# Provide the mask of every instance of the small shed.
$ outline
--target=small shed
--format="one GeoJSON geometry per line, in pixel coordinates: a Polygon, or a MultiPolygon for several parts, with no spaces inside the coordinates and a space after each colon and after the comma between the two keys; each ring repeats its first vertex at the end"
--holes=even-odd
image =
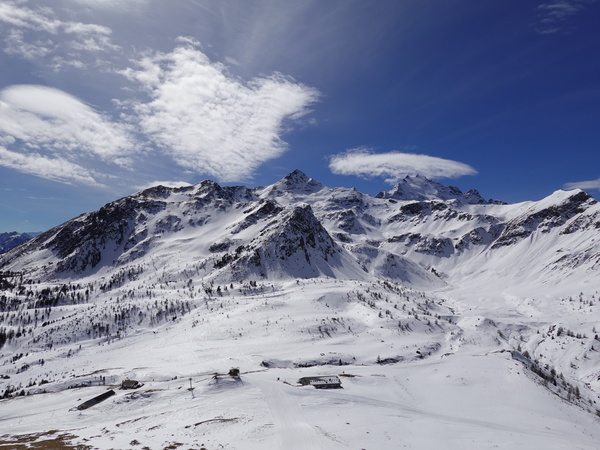
{"type": "Polygon", "coordinates": [[[127,380],[122,381],[121,385],[121,389],[137,389],[143,386],[144,385],[139,382],[135,380],[134,380],[125,379],[127,380]]]}
{"type": "Polygon", "coordinates": [[[323,389],[342,388],[341,382],[338,376],[334,375],[332,376],[317,376],[303,377],[298,380],[298,383],[304,386],[308,385],[313,386],[318,389],[323,389]]]}

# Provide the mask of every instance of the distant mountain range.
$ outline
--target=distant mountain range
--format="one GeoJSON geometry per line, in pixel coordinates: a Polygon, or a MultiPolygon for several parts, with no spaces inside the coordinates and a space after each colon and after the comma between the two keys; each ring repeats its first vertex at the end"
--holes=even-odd
{"type": "MultiPolygon", "coordinates": [[[[28,272],[41,279],[81,276],[95,272],[106,273],[133,264],[145,266],[158,263],[177,271],[179,265],[194,262],[202,278],[223,280],[306,278],[324,276],[346,279],[391,279],[416,286],[461,283],[465,277],[486,283],[487,277],[505,277],[512,283],[559,283],[566,276],[583,275],[600,267],[600,207],[595,199],[581,190],[558,191],[541,200],[509,205],[496,200],[484,200],[476,190],[464,192],[420,176],[407,177],[389,191],[371,196],[349,188],[329,188],[299,171],[294,171],[273,185],[255,188],[221,186],[209,180],[192,186],[175,188],[157,186],[108,204],[97,211],[81,215],[30,240],[0,257],[0,268],[28,272]]],[[[13,240],[26,240],[26,236],[14,235],[13,240]]]]}
{"type": "Polygon", "coordinates": [[[5,233],[0,233],[0,253],[6,252],[28,240],[37,235],[42,234],[38,232],[36,233],[3,232],[5,233]]]}

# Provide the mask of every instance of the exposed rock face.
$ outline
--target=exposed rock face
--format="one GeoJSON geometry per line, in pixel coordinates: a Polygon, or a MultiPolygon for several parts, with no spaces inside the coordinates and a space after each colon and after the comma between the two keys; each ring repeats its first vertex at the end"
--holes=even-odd
{"type": "Polygon", "coordinates": [[[231,257],[232,269],[238,274],[256,273],[262,277],[267,277],[269,273],[284,276],[309,278],[325,274],[331,275],[330,263],[335,263],[331,258],[342,251],[314,215],[309,205],[303,205],[281,213],[277,218],[260,231],[259,235],[253,239],[245,246],[237,250],[231,257]]]}
{"type": "Polygon", "coordinates": [[[233,227],[232,233],[236,234],[255,224],[264,219],[275,216],[280,213],[283,209],[274,202],[270,200],[261,201],[259,207],[253,210],[251,209],[246,211],[252,211],[240,222],[233,227]]]}
{"type": "MultiPolygon", "coordinates": [[[[539,231],[542,233],[547,233],[554,228],[560,227],[564,225],[571,219],[597,203],[590,195],[582,191],[578,191],[557,204],[553,204],[539,208],[535,206],[523,214],[508,222],[501,234],[491,247],[496,248],[513,244],[519,240],[527,238],[535,231],[539,231]]],[[[574,230],[574,227],[569,227],[568,230],[574,230]]]]}

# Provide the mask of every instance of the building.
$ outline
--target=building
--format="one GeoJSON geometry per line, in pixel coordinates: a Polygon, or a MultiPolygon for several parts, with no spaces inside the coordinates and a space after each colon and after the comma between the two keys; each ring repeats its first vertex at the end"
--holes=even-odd
{"type": "Polygon", "coordinates": [[[308,385],[313,386],[318,389],[342,388],[341,382],[338,376],[332,375],[334,376],[314,376],[299,378],[298,383],[304,386],[308,385]]]}
{"type": "Polygon", "coordinates": [[[103,393],[83,403],[78,406],[77,407],[78,410],[84,410],[89,408],[109,398],[115,394],[115,393],[112,389],[108,391],[103,393]]]}
{"type": "Polygon", "coordinates": [[[143,386],[144,385],[135,380],[131,380],[127,379],[121,382],[121,389],[137,389],[143,386]]]}

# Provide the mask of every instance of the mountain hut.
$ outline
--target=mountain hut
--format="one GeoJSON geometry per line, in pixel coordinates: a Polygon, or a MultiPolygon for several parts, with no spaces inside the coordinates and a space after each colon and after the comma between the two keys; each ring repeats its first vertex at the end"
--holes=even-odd
{"type": "Polygon", "coordinates": [[[121,385],[121,389],[137,389],[143,386],[144,385],[139,382],[135,380],[134,380],[125,379],[127,380],[122,381],[121,385]]]}
{"type": "Polygon", "coordinates": [[[338,376],[317,376],[303,377],[298,380],[298,383],[304,386],[308,385],[313,386],[317,389],[321,389],[342,388],[341,382],[338,376]]]}

